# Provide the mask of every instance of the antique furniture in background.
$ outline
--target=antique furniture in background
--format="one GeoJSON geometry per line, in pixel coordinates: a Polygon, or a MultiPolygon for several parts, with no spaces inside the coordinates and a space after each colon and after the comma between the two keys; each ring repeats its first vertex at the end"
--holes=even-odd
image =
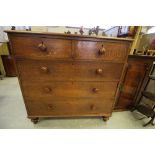
{"type": "Polygon", "coordinates": [[[117,37],[130,37],[134,38],[135,35],[137,30],[138,26],[119,26],[117,37]]]}
{"type": "Polygon", "coordinates": [[[128,65],[124,80],[123,79],[123,83],[120,89],[120,95],[116,104],[115,105],[115,110],[119,111],[122,110],[127,110],[131,109],[134,105],[136,101],[137,97],[140,92],[140,90],[144,82],[145,76],[147,76],[148,75],[152,64],[155,59],[154,57],[144,56],[133,55],[129,55],[128,60],[128,65]]]}
{"type": "Polygon", "coordinates": [[[70,34],[52,33],[43,33],[19,31],[7,31],[10,42],[11,50],[14,56],[17,68],[19,80],[28,116],[34,123],[37,123],[39,118],[43,117],[61,117],[84,116],[102,116],[105,121],[111,116],[115,102],[119,94],[119,88],[122,82],[126,68],[126,63],[132,39],[101,37],[70,34]]]}
{"type": "Polygon", "coordinates": [[[136,51],[137,47],[139,44],[141,36],[142,28],[142,26],[135,26],[137,27],[133,26],[135,27],[131,26],[133,27],[127,26],[114,26],[104,31],[104,35],[114,37],[119,37],[132,38],[134,39],[131,47],[130,54],[132,54],[136,51]],[[119,34],[124,33],[124,35],[121,35],[119,34]],[[131,31],[132,29],[132,33],[131,31]]]}
{"type": "MultiPolygon", "coordinates": [[[[132,110],[132,111],[136,110],[142,114],[149,118],[151,118],[147,123],[143,125],[144,127],[150,124],[154,125],[153,122],[155,118],[155,92],[153,91],[154,92],[147,90],[149,85],[150,83],[151,85],[151,81],[155,81],[155,75],[153,75],[155,72],[155,61],[152,65],[151,69],[146,82],[145,81],[145,85],[141,93],[140,92],[140,96],[135,105],[133,109],[132,110]],[[148,101],[153,101],[151,102],[144,102],[144,98],[150,100],[148,101]]],[[[142,117],[141,119],[145,118],[146,117],[142,117]]]]}
{"type": "Polygon", "coordinates": [[[136,34],[138,27],[139,26],[114,26],[110,28],[104,31],[104,32],[106,36],[119,37],[129,37],[134,38],[136,34]]]}
{"type": "Polygon", "coordinates": [[[2,59],[5,71],[7,77],[13,77],[17,76],[17,73],[14,61],[12,56],[10,55],[2,55],[2,57],[1,55],[2,59]]]}
{"type": "Polygon", "coordinates": [[[142,33],[138,36],[140,36],[138,40],[138,42],[135,48],[137,50],[133,53],[140,53],[144,55],[151,55],[155,56],[155,52],[154,45],[155,41],[154,43],[155,35],[155,33],[148,34],[144,34],[142,33]]]}
{"type": "Polygon", "coordinates": [[[17,72],[16,70],[14,61],[12,55],[10,54],[10,50],[8,42],[4,42],[4,44],[3,42],[0,48],[0,54],[1,58],[0,56],[1,62],[1,67],[0,67],[2,71],[1,72],[3,73],[3,77],[6,76],[17,76],[17,72]]]}

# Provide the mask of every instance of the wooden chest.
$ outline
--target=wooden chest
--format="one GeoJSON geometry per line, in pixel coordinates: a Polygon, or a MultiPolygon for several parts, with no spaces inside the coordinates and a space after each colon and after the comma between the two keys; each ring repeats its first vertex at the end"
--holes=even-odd
{"type": "Polygon", "coordinates": [[[148,77],[152,65],[154,60],[155,60],[155,57],[147,56],[129,55],[128,58],[128,65],[127,70],[124,77],[123,84],[121,87],[120,94],[118,98],[118,102],[115,105],[115,110],[117,111],[128,110],[133,108],[137,101],[139,97],[138,97],[143,89],[143,85],[145,86],[146,77],[148,77]]]}
{"type": "Polygon", "coordinates": [[[103,116],[105,121],[111,114],[116,100],[119,93],[119,87],[124,73],[129,50],[132,40],[130,39],[95,37],[77,35],[73,35],[50,33],[44,33],[16,31],[7,31],[9,37],[12,54],[13,53],[18,73],[18,76],[28,116],[35,124],[40,117],[61,117],[84,116],[103,116]]]}

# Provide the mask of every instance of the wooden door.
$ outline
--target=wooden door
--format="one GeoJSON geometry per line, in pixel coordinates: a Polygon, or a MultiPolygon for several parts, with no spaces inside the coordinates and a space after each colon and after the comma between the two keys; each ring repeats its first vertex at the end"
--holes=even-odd
{"type": "Polygon", "coordinates": [[[145,57],[141,56],[129,56],[128,61],[128,67],[124,81],[120,88],[120,90],[121,92],[117,102],[114,109],[117,110],[125,110],[130,109],[134,105],[136,98],[143,83],[144,77],[148,75],[150,67],[151,67],[153,60],[154,59],[146,56],[145,57]]]}

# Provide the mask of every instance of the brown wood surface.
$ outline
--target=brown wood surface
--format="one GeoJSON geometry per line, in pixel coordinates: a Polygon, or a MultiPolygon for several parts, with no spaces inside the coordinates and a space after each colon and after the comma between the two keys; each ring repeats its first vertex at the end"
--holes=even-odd
{"type": "Polygon", "coordinates": [[[130,56],[128,59],[128,68],[121,88],[121,92],[119,98],[119,99],[115,106],[115,110],[127,110],[133,107],[135,103],[136,98],[139,92],[145,76],[148,75],[150,67],[151,66],[154,59],[153,57],[134,56],[133,56],[130,56]]]}
{"type": "Polygon", "coordinates": [[[61,37],[66,38],[71,37],[69,38],[83,39],[87,38],[87,39],[89,38],[93,40],[98,39],[112,40],[116,41],[114,40],[129,42],[131,42],[135,39],[127,38],[119,38],[115,37],[103,36],[92,36],[88,35],[72,34],[59,33],[49,32],[43,32],[37,31],[39,32],[35,31],[29,31],[13,30],[8,30],[4,31],[6,32],[12,36],[15,34],[16,35],[31,36],[31,37],[35,35],[36,36],[46,36],[46,37],[50,36],[55,37],[59,37],[59,38],[61,37]]]}
{"type": "Polygon", "coordinates": [[[6,76],[11,77],[17,76],[17,72],[16,69],[15,64],[11,55],[1,55],[4,67],[6,74],[6,76]]]}
{"type": "Polygon", "coordinates": [[[128,45],[121,42],[115,42],[103,41],[99,42],[87,41],[75,41],[74,45],[75,53],[75,59],[92,59],[113,61],[121,61],[121,62],[125,60],[127,53],[126,51],[128,50],[128,45]],[[99,51],[103,48],[104,48],[104,52],[102,53],[99,51]]]}
{"type": "Polygon", "coordinates": [[[124,62],[126,58],[128,51],[127,53],[130,44],[123,44],[122,42],[118,41],[117,42],[102,40],[96,41],[81,41],[58,39],[53,38],[53,39],[49,38],[39,37],[30,37],[32,38],[21,36],[14,36],[12,40],[12,46],[14,50],[14,53],[15,57],[21,57],[37,59],[65,59],[86,60],[100,60],[113,61],[124,62]],[[105,51],[101,53],[102,48],[105,51]]]}
{"type": "Polygon", "coordinates": [[[29,116],[51,116],[65,116],[63,115],[70,116],[104,116],[111,115],[111,110],[112,104],[114,101],[109,99],[109,100],[102,99],[94,100],[90,99],[74,98],[66,98],[64,99],[56,99],[48,101],[47,101],[31,100],[26,101],[26,103],[28,106],[28,112],[29,116]]]}
{"type": "Polygon", "coordinates": [[[17,56],[27,57],[31,58],[31,57],[35,58],[39,57],[38,58],[42,57],[47,58],[67,58],[71,57],[71,40],[53,39],[44,38],[38,37],[28,37],[15,36],[12,40],[12,46],[14,50],[14,55],[17,56]],[[39,45],[42,44],[47,48],[44,50],[39,48],[39,45]]]}
{"type": "Polygon", "coordinates": [[[21,78],[24,79],[34,79],[37,77],[38,79],[42,79],[42,83],[43,82],[47,80],[62,81],[119,81],[121,74],[123,66],[123,64],[117,63],[96,62],[83,62],[59,61],[55,62],[47,61],[41,61],[26,60],[22,61],[17,61],[17,64],[21,78]],[[102,73],[98,73],[98,69],[101,69],[102,73]]]}
{"type": "Polygon", "coordinates": [[[119,39],[99,37],[95,37],[72,35],[37,33],[26,32],[8,31],[11,49],[15,59],[21,88],[27,110],[28,116],[30,118],[37,121],[39,116],[40,117],[69,116],[104,116],[104,120],[111,115],[120,84],[120,79],[122,79],[130,44],[132,40],[128,39],[119,39]]]}
{"type": "Polygon", "coordinates": [[[23,80],[22,83],[24,90],[24,94],[27,98],[32,99],[36,97],[36,95],[39,100],[43,99],[45,100],[49,100],[53,98],[63,98],[67,97],[74,98],[89,98],[96,99],[100,98],[109,99],[114,99],[118,82],[65,82],[47,81],[43,82],[43,84],[41,80],[35,79],[37,80],[23,80]]]}

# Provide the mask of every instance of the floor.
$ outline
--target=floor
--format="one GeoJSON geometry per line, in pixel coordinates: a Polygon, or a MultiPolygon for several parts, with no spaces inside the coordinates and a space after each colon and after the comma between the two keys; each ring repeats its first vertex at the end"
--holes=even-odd
{"type": "Polygon", "coordinates": [[[17,78],[13,77],[15,78],[5,78],[2,80],[0,80],[0,128],[6,129],[7,128],[23,129],[28,128],[28,129],[47,128],[54,128],[75,129],[73,128],[80,129],[91,129],[115,129],[119,128],[132,129],[136,128],[140,129],[140,128],[144,129],[147,128],[154,129],[155,127],[155,126],[142,127],[142,125],[148,121],[148,119],[138,120],[137,118],[142,117],[137,113],[131,113],[130,111],[118,112],[113,112],[112,116],[108,122],[104,122],[101,117],[89,118],[85,118],[55,119],[48,119],[40,120],[40,122],[39,123],[34,125],[27,117],[25,108],[22,96],[17,78]]]}

